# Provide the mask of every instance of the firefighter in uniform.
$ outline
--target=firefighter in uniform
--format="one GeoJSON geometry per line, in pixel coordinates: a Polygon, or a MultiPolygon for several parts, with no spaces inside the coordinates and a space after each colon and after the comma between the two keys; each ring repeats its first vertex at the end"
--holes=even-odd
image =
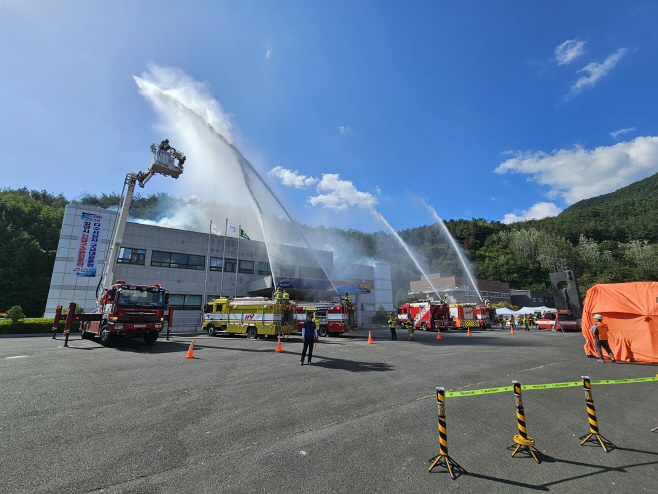
{"type": "Polygon", "coordinates": [[[349,292],[345,292],[344,303],[346,306],[350,306],[352,305],[352,301],[348,293],[349,292]]]}
{"type": "Polygon", "coordinates": [[[409,340],[413,341],[414,339],[414,321],[409,313],[405,322],[409,336],[409,340]]]}
{"type": "Polygon", "coordinates": [[[397,317],[395,313],[391,311],[390,317],[388,321],[389,328],[391,332],[391,340],[397,340],[396,329],[397,321],[397,317]]]}
{"type": "Polygon", "coordinates": [[[285,290],[284,290],[282,295],[283,303],[287,303],[289,301],[290,297],[289,293],[285,290]]]}
{"type": "Polygon", "coordinates": [[[527,332],[528,330],[529,332],[529,317],[528,315],[524,315],[523,317],[523,321],[527,332]]]}
{"type": "Polygon", "coordinates": [[[314,312],[313,318],[313,322],[315,325],[316,331],[319,332],[320,328],[320,321],[317,312],[314,312]]]}
{"type": "Polygon", "coordinates": [[[274,297],[276,302],[280,302],[282,300],[283,294],[282,290],[279,288],[278,287],[274,294],[274,297]]]}
{"type": "Polygon", "coordinates": [[[159,146],[159,147],[161,151],[165,151],[171,149],[168,139],[166,139],[162,141],[161,142],[159,146]]]}

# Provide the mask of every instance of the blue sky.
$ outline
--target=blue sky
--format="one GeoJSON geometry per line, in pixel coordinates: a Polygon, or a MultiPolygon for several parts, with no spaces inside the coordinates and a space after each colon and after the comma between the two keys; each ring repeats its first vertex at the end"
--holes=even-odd
{"type": "MultiPolygon", "coordinates": [[[[149,145],[168,136],[148,99],[141,94],[134,77],[162,66],[204,84],[207,93],[221,105],[236,143],[300,221],[373,231],[382,228],[367,211],[373,206],[398,230],[433,222],[420,199],[424,199],[445,219],[470,218],[511,221],[554,214],[581,199],[606,193],[658,172],[658,29],[658,1],[595,2],[483,1],[405,2],[366,1],[112,2],[0,0],[0,148],[2,152],[0,187],[42,189],[72,197],[85,193],[120,192],[125,174],[147,168],[150,157],[149,145]]],[[[184,173],[178,181],[157,177],[148,183],[145,194],[163,191],[183,198],[195,193],[184,173]]],[[[199,192],[200,199],[221,198],[227,181],[212,173],[218,194],[199,192]]],[[[186,171],[206,164],[188,160],[186,171]]]]}

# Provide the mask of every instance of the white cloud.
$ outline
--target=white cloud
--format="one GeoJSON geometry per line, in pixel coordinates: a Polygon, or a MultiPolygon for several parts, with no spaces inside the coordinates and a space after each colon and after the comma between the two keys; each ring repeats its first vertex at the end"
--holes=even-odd
{"type": "Polygon", "coordinates": [[[315,184],[318,180],[317,178],[298,174],[298,171],[294,171],[278,166],[270,170],[269,174],[280,179],[282,184],[289,187],[293,187],[299,189],[303,189],[315,184]]]}
{"type": "Polygon", "coordinates": [[[375,196],[366,192],[361,192],[356,189],[351,181],[344,180],[340,180],[338,174],[323,174],[321,180],[316,187],[319,195],[308,198],[308,202],[312,205],[321,205],[326,208],[337,210],[343,210],[350,206],[355,206],[369,208],[373,208],[378,202],[375,196]]]}
{"type": "Polygon", "coordinates": [[[584,46],[587,41],[579,41],[575,40],[568,40],[559,45],[555,50],[555,55],[558,65],[562,65],[567,64],[573,61],[584,53],[584,46]]]}
{"type": "Polygon", "coordinates": [[[272,50],[271,49],[267,49],[265,56],[268,60],[269,59],[272,53],[272,50]]]}
{"type": "Polygon", "coordinates": [[[350,131],[350,127],[348,126],[340,126],[339,129],[339,133],[342,135],[346,134],[350,131]]]}
{"type": "Polygon", "coordinates": [[[611,132],[609,133],[616,141],[617,136],[624,133],[636,131],[636,128],[634,127],[630,127],[632,128],[619,129],[621,130],[611,132]]]}
{"type": "Polygon", "coordinates": [[[607,57],[605,61],[601,64],[594,62],[592,62],[576,72],[587,72],[590,74],[586,76],[581,76],[571,88],[572,92],[576,92],[587,86],[592,86],[602,77],[608,74],[617,63],[624,55],[628,50],[625,48],[620,48],[614,53],[607,57]]]}
{"type": "Polygon", "coordinates": [[[529,210],[522,211],[518,214],[514,213],[505,214],[504,218],[502,222],[505,224],[534,219],[541,219],[546,217],[559,215],[558,214],[563,211],[553,203],[545,202],[540,202],[533,205],[529,210]]]}
{"type": "Polygon", "coordinates": [[[652,174],[658,172],[658,137],[646,136],[608,146],[603,146],[592,149],[586,149],[578,145],[571,149],[561,149],[548,153],[541,151],[533,153],[525,152],[517,152],[515,157],[505,161],[494,170],[498,174],[509,172],[530,175],[529,179],[550,187],[548,197],[552,199],[560,195],[569,205],[581,200],[613,191],[652,174]]]}

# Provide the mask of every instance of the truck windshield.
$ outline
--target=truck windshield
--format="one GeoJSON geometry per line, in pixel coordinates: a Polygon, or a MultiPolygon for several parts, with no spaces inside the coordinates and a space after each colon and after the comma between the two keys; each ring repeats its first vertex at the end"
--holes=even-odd
{"type": "Polygon", "coordinates": [[[571,314],[558,314],[558,319],[561,320],[575,320],[575,317],[571,314]]]}
{"type": "Polygon", "coordinates": [[[118,293],[117,305],[121,307],[163,307],[164,303],[164,291],[150,291],[146,289],[142,290],[123,289],[118,293]]]}

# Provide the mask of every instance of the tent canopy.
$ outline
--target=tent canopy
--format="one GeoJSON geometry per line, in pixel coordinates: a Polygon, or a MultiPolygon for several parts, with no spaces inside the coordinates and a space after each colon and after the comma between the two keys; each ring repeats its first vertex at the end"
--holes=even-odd
{"type": "Polygon", "coordinates": [[[508,308],[497,308],[496,310],[496,314],[499,315],[506,315],[515,314],[513,313],[515,312],[508,308]]]}
{"type": "Polygon", "coordinates": [[[594,314],[601,314],[609,329],[608,341],[616,359],[627,361],[658,363],[658,282],[639,282],[635,283],[605,284],[596,285],[588,290],[584,305],[582,325],[583,336],[586,340],[584,348],[587,355],[596,355],[594,344],[594,336],[590,330],[594,322],[593,318],[594,314]]]}
{"type": "Polygon", "coordinates": [[[550,311],[554,311],[556,309],[543,306],[539,307],[524,307],[513,313],[518,314],[528,314],[540,312],[550,311]]]}

